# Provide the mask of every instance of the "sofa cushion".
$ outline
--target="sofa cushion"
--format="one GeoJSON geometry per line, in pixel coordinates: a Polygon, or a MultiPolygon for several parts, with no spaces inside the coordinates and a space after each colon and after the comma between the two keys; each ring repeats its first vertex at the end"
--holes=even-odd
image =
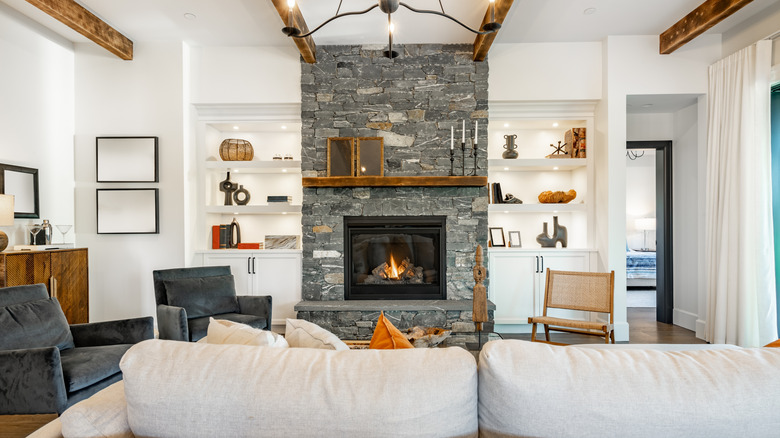
{"type": "Polygon", "coordinates": [[[349,350],[349,347],[334,334],[313,323],[304,320],[287,318],[286,322],[285,337],[290,347],[297,348],[309,348],[339,350],[349,350]]]}
{"type": "Polygon", "coordinates": [[[0,350],[56,346],[61,350],[73,348],[73,338],[67,320],[56,298],[50,298],[42,299],[13,304],[0,308],[0,350]]]}
{"type": "Polygon", "coordinates": [[[98,382],[120,372],[119,361],[132,344],[119,344],[112,345],[74,348],[61,352],[62,369],[66,387],[69,393],[74,392],[98,382]]]}
{"type": "Polygon", "coordinates": [[[383,312],[381,312],[375,329],[369,344],[369,349],[394,349],[415,348],[404,335],[384,316],[383,312]]]}
{"type": "MultiPolygon", "coordinates": [[[[267,324],[267,318],[253,315],[234,313],[225,313],[227,314],[212,315],[219,319],[231,321],[244,324],[257,329],[265,329],[267,324]]],[[[190,338],[190,341],[197,341],[207,335],[209,323],[209,317],[202,317],[200,318],[190,319],[187,321],[190,338]]]]}
{"type": "Polygon", "coordinates": [[[232,275],[222,276],[183,278],[163,281],[169,305],[185,308],[188,318],[196,318],[218,314],[239,312],[239,308],[234,285],[234,279],[232,275]]]}
{"type": "Polygon", "coordinates": [[[119,381],[96,393],[91,397],[76,404],[65,411],[60,417],[62,432],[63,437],[96,438],[110,437],[115,438],[130,438],[134,436],[131,431],[127,419],[127,412],[124,394],[124,383],[119,381]]]}
{"type": "Polygon", "coordinates": [[[780,428],[775,394],[780,394],[780,380],[776,377],[780,364],[780,349],[723,349],[684,351],[669,351],[565,347],[514,340],[488,342],[481,352],[479,362],[479,433],[485,437],[530,436],[583,437],[622,436],[652,437],[773,436],[780,428]],[[558,413],[554,419],[550,413],[558,413]]]}
{"type": "Polygon", "coordinates": [[[226,320],[215,319],[210,317],[210,322],[208,326],[207,342],[213,344],[234,344],[243,345],[266,346],[280,348],[285,348],[289,346],[285,339],[281,336],[271,331],[252,328],[251,326],[226,320]]]}
{"type": "Polygon", "coordinates": [[[237,436],[300,437],[330,436],[347,437],[477,437],[477,394],[476,361],[470,353],[460,348],[342,351],[293,348],[260,348],[248,346],[203,344],[156,340],[147,340],[133,346],[122,359],[128,421],[135,436],[237,436]]]}

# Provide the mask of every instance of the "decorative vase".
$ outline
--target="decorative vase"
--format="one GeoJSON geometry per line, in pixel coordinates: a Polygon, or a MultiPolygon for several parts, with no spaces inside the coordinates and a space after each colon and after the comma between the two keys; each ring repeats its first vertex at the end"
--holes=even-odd
{"type": "Polygon", "coordinates": [[[555,247],[556,242],[553,238],[548,235],[548,223],[544,221],[543,226],[543,232],[536,237],[536,241],[544,248],[549,247],[555,247]]]}
{"type": "Polygon", "coordinates": [[[233,194],[233,199],[236,205],[247,205],[251,197],[249,191],[245,189],[243,185],[239,185],[239,187],[233,194]],[[243,195],[243,200],[242,198],[243,195]]]}
{"type": "Polygon", "coordinates": [[[514,159],[518,157],[517,147],[515,144],[515,140],[517,137],[517,135],[503,135],[506,140],[506,144],[502,147],[507,150],[502,153],[502,158],[507,159],[514,159]]]}
{"type": "Polygon", "coordinates": [[[221,142],[219,152],[220,156],[223,161],[250,161],[253,159],[254,153],[251,143],[242,139],[226,139],[221,142]]]}
{"type": "Polygon", "coordinates": [[[557,242],[561,242],[563,248],[567,248],[567,229],[565,226],[559,225],[557,216],[553,216],[553,224],[554,222],[552,241],[553,239],[553,246],[555,246],[557,242]]]}
{"type": "Polygon", "coordinates": [[[225,180],[224,180],[219,183],[219,190],[225,193],[224,205],[233,205],[233,193],[237,190],[237,185],[230,180],[230,172],[227,172],[227,176],[225,180]]]}
{"type": "Polygon", "coordinates": [[[237,248],[239,243],[241,243],[240,227],[238,223],[236,218],[234,218],[229,226],[229,237],[228,248],[237,248]]]}

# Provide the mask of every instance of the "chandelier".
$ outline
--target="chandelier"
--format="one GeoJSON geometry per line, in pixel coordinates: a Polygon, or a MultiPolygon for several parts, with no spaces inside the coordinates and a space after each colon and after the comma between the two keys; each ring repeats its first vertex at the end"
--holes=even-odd
{"type": "Polygon", "coordinates": [[[395,58],[400,54],[393,50],[393,41],[394,25],[392,19],[392,15],[401,6],[415,13],[437,15],[448,19],[458,24],[473,33],[482,35],[496,32],[501,28],[501,24],[495,21],[495,0],[490,0],[490,21],[483,26],[481,30],[471,28],[457,19],[445,13],[441,0],[438,0],[442,11],[432,10],[423,10],[414,8],[398,0],[380,0],[374,5],[362,11],[356,11],[340,13],[341,4],[343,0],[340,0],[336,14],[319,25],[308,33],[302,34],[300,29],[295,27],[293,17],[293,9],[295,5],[295,0],[287,0],[289,10],[287,26],[282,28],[282,32],[289,37],[298,38],[305,38],[313,34],[326,25],[335,20],[346,16],[357,15],[363,15],[378,7],[383,13],[387,14],[389,43],[388,44],[388,50],[383,52],[386,57],[391,58],[395,58]]]}

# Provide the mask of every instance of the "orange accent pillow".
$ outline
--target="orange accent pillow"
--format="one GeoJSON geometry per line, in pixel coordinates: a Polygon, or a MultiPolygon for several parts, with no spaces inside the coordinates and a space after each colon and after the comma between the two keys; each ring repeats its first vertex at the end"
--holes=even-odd
{"type": "Polygon", "coordinates": [[[766,345],[765,347],[775,347],[780,348],[780,340],[778,340],[766,345]]]}
{"type": "Polygon", "coordinates": [[[407,339],[400,330],[397,329],[389,320],[385,318],[383,312],[381,312],[377,322],[376,327],[369,345],[369,349],[391,349],[414,348],[414,347],[407,339]]]}

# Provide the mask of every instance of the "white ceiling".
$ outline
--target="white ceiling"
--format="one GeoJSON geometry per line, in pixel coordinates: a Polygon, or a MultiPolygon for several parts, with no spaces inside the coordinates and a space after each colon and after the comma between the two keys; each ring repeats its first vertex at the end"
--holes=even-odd
{"type": "MultiPolygon", "coordinates": [[[[81,4],[135,42],[162,41],[184,41],[194,45],[212,46],[293,45],[280,31],[283,25],[270,0],[80,0],[81,4]],[[190,20],[184,17],[185,12],[197,17],[190,20]]],[[[516,0],[496,39],[497,43],[598,41],[609,35],[658,35],[705,0],[516,0]],[[596,8],[595,14],[584,14],[587,8],[596,8]]],[[[402,7],[392,16],[396,24],[395,43],[472,43],[474,35],[442,17],[412,13],[402,7]]],[[[332,22],[314,35],[315,44],[387,43],[386,18],[377,8],[363,16],[346,17],[332,22]]],[[[489,0],[441,0],[446,12],[473,27],[479,26],[489,0]]],[[[84,38],[23,0],[0,0],[73,42],[87,42],[84,38]]],[[[297,0],[309,28],[314,28],[335,13],[340,0],[297,0]]],[[[756,0],[708,32],[722,33],[780,0],[756,0]]],[[[376,3],[372,0],[343,0],[342,12],[362,10],[376,3]]],[[[439,0],[405,0],[411,6],[420,9],[439,9],[439,0]]]]}

